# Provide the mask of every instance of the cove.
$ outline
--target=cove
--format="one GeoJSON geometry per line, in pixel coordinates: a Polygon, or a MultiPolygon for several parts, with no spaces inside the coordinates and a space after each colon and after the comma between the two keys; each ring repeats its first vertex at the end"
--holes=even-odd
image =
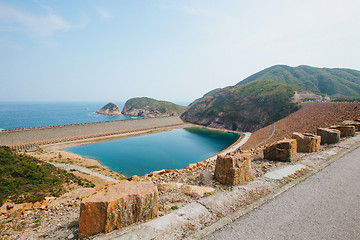
{"type": "Polygon", "coordinates": [[[195,128],[175,129],[170,131],[150,134],[108,141],[62,149],[64,150],[78,154],[88,158],[96,159],[112,170],[123,174],[129,177],[133,175],[142,176],[153,171],[164,169],[178,169],[186,167],[191,163],[195,163],[212,156],[228,147],[238,139],[239,135],[231,133],[203,128],[193,127],[195,128]]]}

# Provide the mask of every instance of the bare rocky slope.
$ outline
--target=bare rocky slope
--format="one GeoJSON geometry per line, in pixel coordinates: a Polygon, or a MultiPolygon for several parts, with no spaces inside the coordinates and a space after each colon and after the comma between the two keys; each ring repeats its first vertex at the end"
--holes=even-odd
{"type": "MultiPolygon", "coordinates": [[[[316,133],[316,129],[320,127],[326,127],[338,124],[345,120],[349,120],[360,119],[360,107],[358,103],[341,103],[329,102],[325,103],[319,102],[321,103],[303,103],[300,110],[291,114],[287,117],[276,122],[274,135],[267,141],[262,144],[271,144],[276,141],[286,138],[290,138],[293,132],[310,133],[316,133]]],[[[274,129],[274,124],[271,124],[253,133],[247,143],[241,149],[248,149],[256,146],[270,137],[274,129]]]]}

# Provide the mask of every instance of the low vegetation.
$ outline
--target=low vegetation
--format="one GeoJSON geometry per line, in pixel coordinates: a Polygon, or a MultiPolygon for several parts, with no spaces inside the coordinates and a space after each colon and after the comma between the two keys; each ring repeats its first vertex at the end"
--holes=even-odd
{"type": "Polygon", "coordinates": [[[232,130],[253,131],[279,120],[293,112],[299,110],[299,105],[291,101],[291,97],[298,88],[291,85],[272,81],[256,81],[243,85],[238,85],[221,89],[207,95],[191,104],[189,110],[182,115],[183,120],[209,126],[220,126],[232,130]]]}
{"type": "Polygon", "coordinates": [[[237,84],[242,85],[255,81],[265,81],[269,80],[294,85],[304,90],[313,92],[319,94],[335,95],[340,94],[346,96],[360,97],[360,71],[350,69],[332,68],[319,68],[303,65],[296,67],[292,67],[284,65],[275,65],[252,75],[237,84]]]}
{"type": "Polygon", "coordinates": [[[65,192],[65,188],[67,184],[75,184],[92,188],[93,184],[61,169],[57,168],[52,165],[39,160],[35,158],[17,152],[7,147],[1,146],[0,149],[0,205],[7,201],[18,203],[42,201],[47,196],[59,196],[65,192]]]}
{"type": "Polygon", "coordinates": [[[340,97],[336,98],[330,100],[333,102],[349,102],[358,103],[360,102],[360,98],[346,97],[340,97]]]}
{"type": "Polygon", "coordinates": [[[150,98],[146,97],[141,97],[137,98],[134,98],[130,99],[126,102],[125,107],[128,111],[131,111],[131,109],[144,109],[150,111],[157,111],[161,113],[172,112],[174,112],[180,115],[187,109],[187,107],[175,104],[167,101],[163,101],[150,98]]]}

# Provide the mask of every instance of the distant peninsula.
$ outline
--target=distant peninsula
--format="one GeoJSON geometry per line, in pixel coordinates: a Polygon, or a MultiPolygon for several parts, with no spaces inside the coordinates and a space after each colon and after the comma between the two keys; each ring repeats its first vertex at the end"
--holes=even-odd
{"type": "Polygon", "coordinates": [[[97,111],[95,112],[99,114],[110,115],[122,115],[122,114],[119,108],[116,104],[112,103],[109,103],[107,104],[103,107],[97,111]]]}
{"type": "Polygon", "coordinates": [[[175,104],[167,101],[163,101],[150,98],[146,97],[138,97],[136,98],[132,98],[127,101],[122,111],[124,115],[136,116],[145,117],[159,117],[176,116],[180,115],[186,111],[187,107],[175,104]]]}

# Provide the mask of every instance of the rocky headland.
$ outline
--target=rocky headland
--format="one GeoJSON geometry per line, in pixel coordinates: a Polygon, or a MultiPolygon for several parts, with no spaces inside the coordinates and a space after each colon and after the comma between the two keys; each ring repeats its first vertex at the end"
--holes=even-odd
{"type": "Polygon", "coordinates": [[[167,101],[163,101],[145,97],[141,97],[139,98],[134,98],[130,99],[126,102],[122,112],[125,115],[133,116],[148,117],[148,118],[157,117],[180,116],[187,108],[187,107],[175,104],[167,101]]]}
{"type": "Polygon", "coordinates": [[[122,115],[122,114],[119,108],[116,104],[112,103],[109,103],[107,104],[97,111],[95,112],[99,114],[110,115],[122,115]]]}

